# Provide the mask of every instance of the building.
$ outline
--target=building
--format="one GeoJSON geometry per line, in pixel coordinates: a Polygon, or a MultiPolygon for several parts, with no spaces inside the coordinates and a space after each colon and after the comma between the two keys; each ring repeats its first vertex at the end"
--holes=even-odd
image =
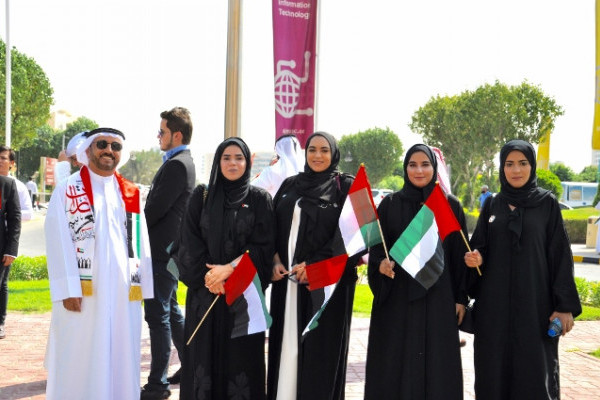
{"type": "Polygon", "coordinates": [[[62,109],[58,110],[50,112],[50,118],[48,123],[54,130],[63,131],[65,130],[68,124],[74,122],[77,118],[67,111],[62,109]]]}

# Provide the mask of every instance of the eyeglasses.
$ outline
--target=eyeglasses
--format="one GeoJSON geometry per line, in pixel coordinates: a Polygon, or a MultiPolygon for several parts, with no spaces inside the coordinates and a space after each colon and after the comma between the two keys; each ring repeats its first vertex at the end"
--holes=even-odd
{"type": "Polygon", "coordinates": [[[121,151],[123,147],[121,143],[115,141],[110,143],[105,140],[99,140],[94,142],[99,150],[103,150],[107,148],[108,145],[110,145],[112,151],[117,152],[121,151]]]}
{"type": "Polygon", "coordinates": [[[165,131],[160,130],[159,129],[158,134],[160,137],[164,136],[167,132],[165,131]]]}

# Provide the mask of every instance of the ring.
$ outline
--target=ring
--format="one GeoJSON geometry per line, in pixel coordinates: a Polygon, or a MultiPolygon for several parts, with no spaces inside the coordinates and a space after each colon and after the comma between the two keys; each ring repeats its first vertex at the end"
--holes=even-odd
{"type": "Polygon", "coordinates": [[[212,271],[210,271],[205,275],[210,276],[212,271]]]}

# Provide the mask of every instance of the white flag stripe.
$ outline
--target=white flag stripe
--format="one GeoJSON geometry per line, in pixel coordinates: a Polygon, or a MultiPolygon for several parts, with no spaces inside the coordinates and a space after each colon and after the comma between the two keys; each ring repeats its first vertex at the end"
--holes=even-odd
{"type": "Polygon", "coordinates": [[[343,207],[339,220],[339,226],[343,239],[347,254],[353,255],[365,249],[366,248],[363,236],[362,235],[358,221],[354,212],[350,198],[348,198],[343,207]]]}
{"type": "Polygon", "coordinates": [[[398,262],[411,276],[415,277],[429,259],[435,254],[439,237],[437,225],[434,221],[418,243],[411,251],[404,260],[398,260],[398,262]]]}
{"type": "Polygon", "coordinates": [[[255,286],[252,282],[243,293],[248,307],[247,312],[250,317],[248,325],[248,334],[251,334],[264,331],[268,329],[262,305],[262,300],[255,286]]]}
{"type": "Polygon", "coordinates": [[[324,301],[320,309],[311,319],[305,328],[302,334],[303,336],[308,332],[311,330],[311,326],[315,320],[319,318],[324,309],[332,295],[337,285],[337,283],[331,285],[323,287],[324,295],[324,301]]]}

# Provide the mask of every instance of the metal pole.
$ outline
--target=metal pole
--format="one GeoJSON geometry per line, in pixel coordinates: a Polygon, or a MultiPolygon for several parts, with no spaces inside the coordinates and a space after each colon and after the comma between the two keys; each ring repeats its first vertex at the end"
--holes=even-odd
{"type": "Polygon", "coordinates": [[[320,27],[321,23],[321,0],[316,0],[317,4],[316,10],[317,14],[316,31],[316,51],[315,64],[316,62],[315,71],[315,86],[314,113],[313,117],[314,119],[314,131],[319,131],[318,126],[318,120],[319,114],[318,110],[319,98],[320,67],[320,60],[321,56],[320,51],[320,41],[321,31],[320,27]]]}
{"type": "Polygon", "coordinates": [[[228,15],[227,55],[226,84],[225,111],[225,127],[224,138],[240,137],[240,101],[241,97],[240,93],[241,59],[241,0],[229,0],[228,15]]]}
{"type": "Polygon", "coordinates": [[[12,85],[11,78],[11,66],[12,62],[11,57],[10,32],[10,28],[9,23],[10,19],[9,4],[9,0],[6,0],[6,61],[6,95],[5,100],[6,106],[5,129],[5,142],[7,147],[11,147],[11,124],[12,120],[11,113],[11,95],[12,97],[11,89],[12,85]]]}

